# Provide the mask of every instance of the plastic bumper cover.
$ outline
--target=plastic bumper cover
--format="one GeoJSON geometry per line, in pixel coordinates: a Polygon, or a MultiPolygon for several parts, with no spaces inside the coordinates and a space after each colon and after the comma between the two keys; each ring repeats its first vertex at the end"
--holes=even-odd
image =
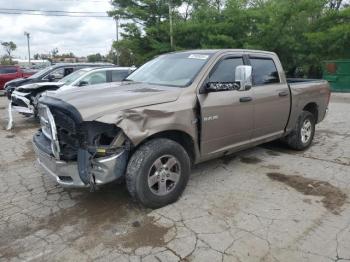
{"type": "Polygon", "coordinates": [[[23,93],[15,91],[12,94],[11,98],[12,110],[16,111],[20,113],[29,114],[34,114],[34,108],[31,104],[29,99],[24,96],[29,94],[27,93],[23,93]]]}
{"type": "Polygon", "coordinates": [[[34,108],[30,103],[29,99],[28,99],[22,95],[21,94],[23,93],[15,92],[17,91],[13,92],[11,98],[8,108],[8,122],[6,130],[7,129],[8,130],[12,129],[13,125],[13,111],[28,115],[33,115],[34,113],[34,108]],[[20,105],[17,104],[19,103],[20,105]]]}

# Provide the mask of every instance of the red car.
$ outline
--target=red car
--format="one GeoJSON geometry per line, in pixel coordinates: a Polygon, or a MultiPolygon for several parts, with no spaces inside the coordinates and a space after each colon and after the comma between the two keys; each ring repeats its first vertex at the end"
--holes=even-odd
{"type": "Polygon", "coordinates": [[[10,65],[12,66],[0,66],[0,94],[3,94],[4,92],[4,87],[5,83],[11,80],[19,78],[26,78],[30,76],[36,72],[34,71],[30,71],[24,70],[19,66],[14,66],[10,65]]]}

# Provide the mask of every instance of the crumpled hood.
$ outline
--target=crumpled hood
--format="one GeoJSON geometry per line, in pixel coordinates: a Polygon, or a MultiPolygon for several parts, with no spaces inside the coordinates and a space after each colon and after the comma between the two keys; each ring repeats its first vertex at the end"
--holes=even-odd
{"type": "Polygon", "coordinates": [[[162,86],[140,83],[118,83],[111,87],[109,84],[97,87],[87,87],[89,86],[80,87],[60,92],[53,92],[47,93],[47,95],[61,100],[74,106],[79,112],[84,121],[92,121],[107,114],[111,114],[116,113],[122,110],[170,102],[177,100],[183,88],[176,87],[162,86]]]}
{"type": "Polygon", "coordinates": [[[6,87],[16,87],[22,85],[26,83],[31,83],[33,80],[29,78],[18,78],[11,80],[6,83],[6,87]]]}
{"type": "Polygon", "coordinates": [[[41,82],[39,83],[35,83],[27,84],[17,87],[17,90],[20,90],[24,92],[28,90],[28,91],[33,90],[40,88],[44,86],[55,86],[59,87],[63,85],[63,83],[57,82],[41,82]]]}

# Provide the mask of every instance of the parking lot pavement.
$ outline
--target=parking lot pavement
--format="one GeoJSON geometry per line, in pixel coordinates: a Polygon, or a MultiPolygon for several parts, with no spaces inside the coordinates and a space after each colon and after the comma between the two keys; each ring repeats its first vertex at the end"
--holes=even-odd
{"type": "Polygon", "coordinates": [[[7,100],[0,96],[0,118],[1,122],[0,141],[0,261],[7,261],[142,261],[333,261],[350,260],[350,95],[334,93],[326,120],[318,125],[313,146],[305,152],[294,152],[277,143],[272,143],[241,152],[236,155],[208,162],[195,167],[186,190],[178,202],[157,210],[144,209],[131,201],[123,185],[110,185],[94,193],[83,190],[64,190],[37,168],[31,145],[31,138],[38,125],[34,119],[16,116],[16,125],[12,131],[4,131],[7,100]]]}

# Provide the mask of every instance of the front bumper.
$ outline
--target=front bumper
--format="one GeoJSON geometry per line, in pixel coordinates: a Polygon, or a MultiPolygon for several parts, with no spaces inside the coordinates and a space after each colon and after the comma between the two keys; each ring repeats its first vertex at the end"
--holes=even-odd
{"type": "Polygon", "coordinates": [[[31,104],[29,99],[24,96],[28,94],[26,93],[22,93],[15,91],[14,91],[11,96],[10,102],[8,108],[8,121],[7,128],[5,129],[9,130],[12,129],[13,125],[13,111],[19,112],[19,113],[27,115],[34,115],[34,106],[32,105],[31,104]]]}
{"type": "MultiPolygon", "coordinates": [[[[33,144],[39,166],[44,170],[44,172],[54,178],[58,183],[64,187],[79,188],[89,187],[90,185],[84,183],[80,177],[77,161],[65,161],[56,159],[55,157],[47,152],[51,147],[48,145],[42,145],[43,134],[40,131],[34,135],[33,144]]],[[[94,177],[95,185],[102,185],[116,180],[124,175],[127,162],[127,151],[123,150],[115,155],[93,159],[91,161],[91,173],[94,177]]]]}
{"type": "Polygon", "coordinates": [[[24,96],[29,94],[27,93],[23,93],[15,91],[14,91],[11,96],[11,98],[12,110],[16,111],[20,113],[27,114],[34,114],[34,107],[31,103],[29,99],[24,96]]]}
{"type": "Polygon", "coordinates": [[[4,91],[8,99],[11,100],[11,96],[14,91],[15,91],[15,87],[13,86],[7,86],[5,83],[4,90],[4,91]]]}

